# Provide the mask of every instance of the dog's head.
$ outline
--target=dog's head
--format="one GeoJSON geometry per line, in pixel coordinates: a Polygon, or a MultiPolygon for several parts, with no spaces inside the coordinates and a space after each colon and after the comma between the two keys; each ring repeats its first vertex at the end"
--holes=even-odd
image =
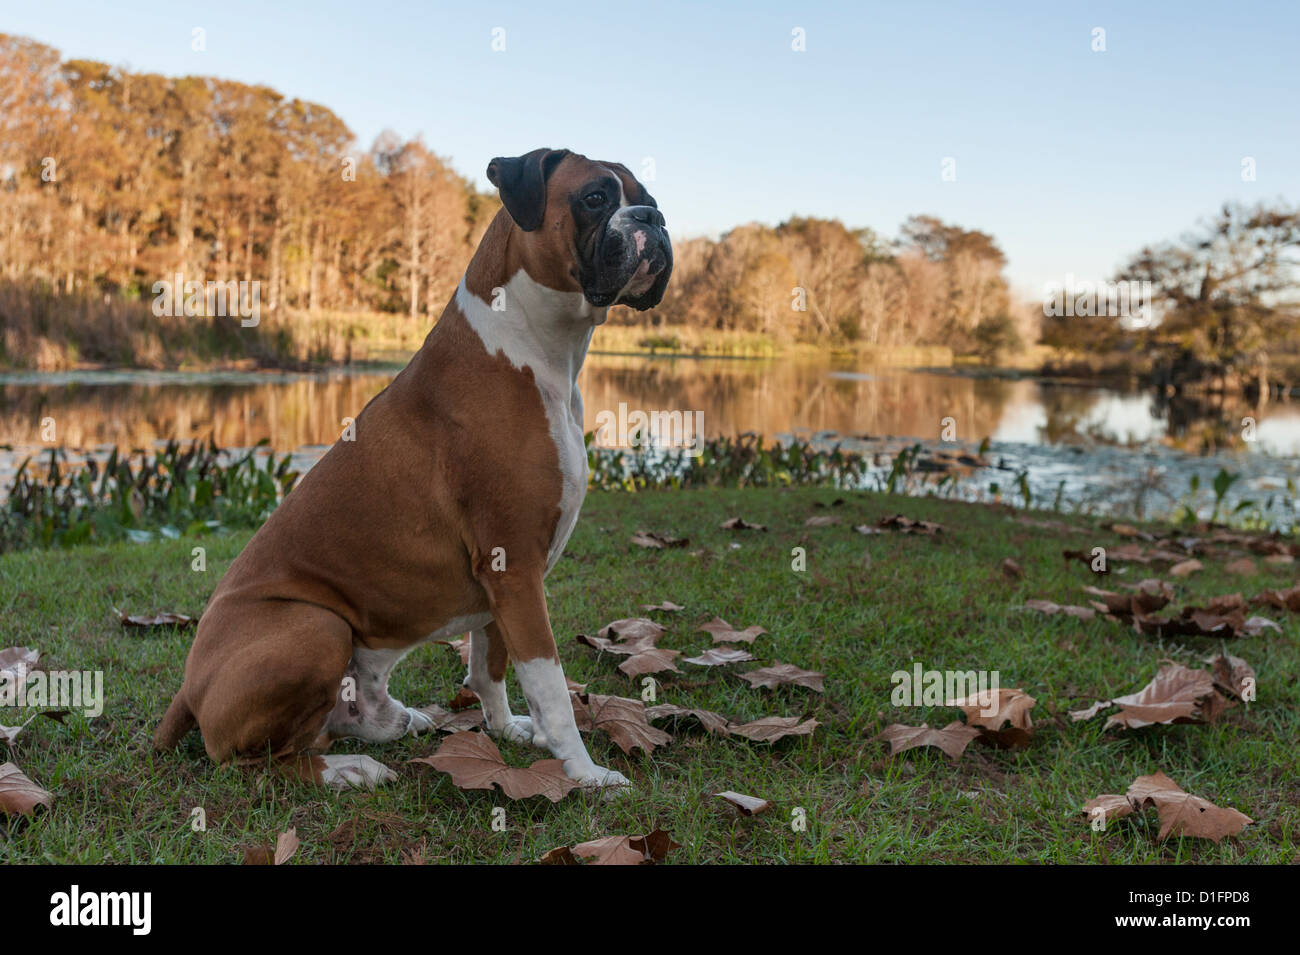
{"type": "Polygon", "coordinates": [[[522,235],[523,255],[530,274],[556,287],[580,290],[591,305],[602,308],[621,303],[642,311],[656,306],[663,297],[672,268],[672,251],[663,216],[649,193],[623,164],[594,161],[569,151],[542,148],[518,157],[493,158],[487,169],[488,180],[499,189],[503,206],[522,235]]]}

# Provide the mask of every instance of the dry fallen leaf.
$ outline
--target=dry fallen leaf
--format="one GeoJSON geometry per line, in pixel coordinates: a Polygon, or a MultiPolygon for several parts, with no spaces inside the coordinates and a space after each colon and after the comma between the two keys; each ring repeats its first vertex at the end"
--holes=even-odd
{"type": "Polygon", "coordinates": [[[1202,570],[1204,565],[1198,560],[1193,558],[1179,562],[1170,567],[1169,572],[1171,576],[1182,578],[1189,576],[1193,573],[1202,570]]]}
{"type": "Polygon", "coordinates": [[[275,847],[263,846],[243,846],[244,858],[244,865],[282,865],[289,861],[297,851],[300,844],[295,828],[291,828],[287,831],[278,835],[275,847]]]}
{"type": "Polygon", "coordinates": [[[1070,712],[1075,721],[1088,719],[1112,705],[1119,705],[1120,712],[1107,718],[1106,728],[1113,726],[1132,729],[1158,724],[1189,723],[1212,721],[1219,711],[1214,702],[1215,690],[1213,680],[1209,672],[1172,663],[1160,667],[1155,677],[1138,692],[1097,703],[1085,710],[1070,712]]]}
{"type": "Polygon", "coordinates": [[[917,727],[895,724],[888,725],[876,738],[889,743],[891,756],[916,747],[933,746],[939,748],[952,759],[957,759],[973,739],[980,735],[978,728],[954,721],[941,729],[933,729],[924,723],[917,727]]]}
{"type": "Polygon", "coordinates": [[[479,708],[468,708],[457,711],[453,711],[436,704],[430,704],[416,709],[430,718],[433,722],[432,730],[443,732],[454,733],[473,729],[483,725],[483,711],[479,708]]]}
{"type": "Polygon", "coordinates": [[[966,725],[978,728],[985,739],[1005,747],[1028,745],[1033,732],[1033,724],[1029,712],[1036,704],[1036,700],[1022,690],[1014,688],[1000,688],[995,691],[987,689],[958,700],[946,702],[946,705],[960,708],[966,716],[966,725]]]}
{"type": "Polygon", "coordinates": [[[1155,805],[1161,827],[1157,839],[1162,841],[1172,836],[1206,838],[1218,843],[1225,837],[1237,835],[1254,820],[1234,809],[1219,807],[1205,799],[1186,793],[1169,777],[1162,772],[1137,778],[1130,786],[1124,796],[1106,794],[1088,801],[1082,810],[1090,820],[1100,813],[1107,822],[1155,805]]]}
{"type": "Polygon", "coordinates": [[[878,522],[879,528],[894,529],[906,534],[920,534],[933,536],[943,532],[943,525],[928,521],[911,519],[901,514],[897,514],[881,518],[878,522]]]}
{"type": "Polygon", "coordinates": [[[469,637],[464,637],[454,640],[438,640],[433,642],[444,645],[456,651],[463,666],[468,666],[470,661],[471,643],[469,637]]]}
{"type": "Polygon", "coordinates": [[[1032,599],[1025,602],[1025,608],[1049,615],[1054,615],[1060,613],[1086,621],[1094,619],[1096,614],[1096,610],[1079,606],[1067,605],[1060,605],[1050,601],[1038,599],[1032,599]]]}
{"type": "Polygon", "coordinates": [[[170,627],[180,627],[184,628],[192,626],[196,623],[195,618],[184,614],[172,612],[161,612],[150,615],[130,615],[113,607],[114,613],[117,614],[123,626],[135,628],[170,627]]]}
{"type": "Polygon", "coordinates": [[[513,800],[541,795],[555,803],[580,784],[564,775],[562,759],[539,760],[526,768],[508,766],[504,761],[495,743],[484,733],[460,732],[447,737],[432,756],[415,758],[410,762],[423,763],[451,776],[453,784],[462,789],[490,789],[497,784],[506,796],[513,800]]]}
{"type": "Polygon", "coordinates": [[[616,639],[625,644],[638,644],[652,646],[667,632],[665,627],[654,621],[643,618],[625,618],[613,621],[598,631],[598,636],[607,639],[616,639]]]}
{"type": "Polygon", "coordinates": [[[15,699],[20,695],[28,676],[35,667],[40,654],[38,650],[26,647],[10,647],[0,651],[0,687],[5,687],[7,692],[11,693],[15,699]]]}
{"type": "Polygon", "coordinates": [[[816,719],[808,719],[800,723],[800,717],[788,717],[768,716],[740,725],[730,723],[728,730],[731,735],[738,735],[757,742],[773,743],[788,736],[809,736],[820,724],[816,719]]]}
{"type": "Polygon", "coordinates": [[[617,669],[633,678],[645,674],[665,671],[680,672],[672,661],[681,653],[676,650],[656,648],[655,643],[666,631],[664,627],[645,618],[629,618],[615,621],[607,625],[595,637],[579,634],[575,637],[579,642],[603,652],[623,655],[628,657],[617,669]]]}
{"type": "Polygon", "coordinates": [[[760,635],[765,635],[769,632],[761,626],[753,625],[742,631],[734,629],[728,622],[716,616],[711,622],[701,625],[698,630],[711,633],[715,644],[740,642],[751,643],[760,635]]]}
{"type": "Polygon", "coordinates": [[[1225,565],[1224,570],[1228,573],[1236,575],[1248,576],[1257,574],[1258,570],[1257,566],[1253,560],[1249,558],[1241,558],[1225,565]]]}
{"type": "Polygon", "coordinates": [[[737,648],[725,646],[711,647],[696,657],[684,658],[684,662],[705,666],[712,666],[727,665],[742,662],[752,661],[756,658],[747,651],[737,648]]]}
{"type": "Polygon", "coordinates": [[[685,607],[668,600],[666,600],[659,604],[645,604],[641,605],[641,609],[648,611],[653,611],[676,612],[685,609],[685,607]]]}
{"type": "Polygon", "coordinates": [[[761,814],[769,810],[772,804],[768,801],[760,798],[746,795],[732,791],[724,791],[712,794],[715,796],[724,799],[731,804],[744,816],[749,816],[761,814]]]}
{"type": "Polygon", "coordinates": [[[1023,577],[1023,571],[1018,562],[1011,558],[1005,558],[1001,565],[1001,570],[1004,576],[1010,580],[1016,580],[1023,577]]]}
{"type": "Polygon", "coordinates": [[[766,531],[768,526],[756,523],[750,523],[739,517],[735,517],[728,520],[719,525],[721,529],[736,530],[751,530],[766,531]]]}
{"type": "Polygon", "coordinates": [[[1300,612],[1300,584],[1284,590],[1269,590],[1265,591],[1255,598],[1253,602],[1262,603],[1293,612],[1300,612]]]}
{"type": "Polygon", "coordinates": [[[629,754],[638,747],[648,754],[658,746],[672,741],[670,734],[649,725],[644,703],[638,699],[590,694],[585,699],[571,695],[577,725],[580,731],[603,730],[623,752],[629,754]]]}
{"type": "Polygon", "coordinates": [[[1167,583],[1155,578],[1150,578],[1131,585],[1124,585],[1136,593],[1124,594],[1089,586],[1083,588],[1084,592],[1102,599],[1090,601],[1093,607],[1101,612],[1124,618],[1147,615],[1165,607],[1174,597],[1173,587],[1167,583]]]}
{"type": "Polygon", "coordinates": [[[52,794],[37,785],[20,771],[16,764],[8,762],[0,765],[0,812],[11,815],[32,815],[37,806],[51,807],[52,794]]]}
{"type": "Polygon", "coordinates": [[[631,865],[654,864],[662,862],[669,851],[682,847],[665,831],[658,829],[644,836],[611,836],[582,843],[571,847],[563,846],[548,851],[538,861],[543,864],[576,865],[578,858],[590,859],[592,865],[631,865]]]}
{"type": "Polygon", "coordinates": [[[1126,794],[1138,810],[1152,804],[1156,807],[1161,825],[1158,839],[1163,840],[1171,836],[1186,836],[1209,839],[1217,843],[1227,836],[1236,836],[1253,819],[1233,809],[1219,807],[1204,799],[1186,793],[1171,779],[1161,771],[1152,775],[1140,777],[1130,786],[1126,794]]]}
{"type": "Polygon", "coordinates": [[[1230,655],[1220,654],[1205,660],[1211,665],[1213,682],[1221,690],[1241,699],[1248,684],[1254,686],[1256,678],[1255,670],[1242,658],[1230,655]]]}
{"type": "Polygon", "coordinates": [[[653,549],[675,548],[688,546],[689,538],[680,538],[667,534],[655,532],[637,531],[630,539],[631,543],[638,546],[653,549]]]}
{"type": "Polygon", "coordinates": [[[448,701],[447,708],[455,712],[479,706],[480,701],[476,693],[468,687],[462,684],[458,689],[454,697],[448,701]]]}
{"type": "Polygon", "coordinates": [[[820,672],[805,670],[787,663],[775,663],[770,666],[739,674],[740,678],[745,680],[756,688],[764,687],[773,688],[780,685],[791,684],[805,687],[821,693],[824,689],[824,674],[820,672]]]}
{"type": "Polygon", "coordinates": [[[646,708],[646,719],[653,722],[662,719],[677,719],[692,718],[698,721],[708,733],[728,735],[728,727],[731,721],[726,717],[712,711],[685,707],[666,703],[646,708]]]}

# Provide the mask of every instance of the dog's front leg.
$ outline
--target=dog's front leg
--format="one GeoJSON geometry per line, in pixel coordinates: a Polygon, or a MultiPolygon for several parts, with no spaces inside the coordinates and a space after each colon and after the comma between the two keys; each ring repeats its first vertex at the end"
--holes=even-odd
{"type": "Polygon", "coordinates": [[[463,684],[479,696],[485,725],[491,735],[540,746],[544,745],[536,736],[531,717],[511,714],[506,690],[505,677],[508,655],[507,647],[497,624],[494,620],[486,626],[471,632],[468,672],[463,684]]]}
{"type": "Polygon", "coordinates": [[[479,578],[487,594],[491,612],[512,660],[529,707],[534,744],[549,748],[556,758],[563,760],[565,774],[589,787],[626,786],[630,783],[621,773],[596,765],[589,755],[577,729],[569,691],[560,663],[546,605],[541,573],[513,572],[487,572],[479,578]]]}

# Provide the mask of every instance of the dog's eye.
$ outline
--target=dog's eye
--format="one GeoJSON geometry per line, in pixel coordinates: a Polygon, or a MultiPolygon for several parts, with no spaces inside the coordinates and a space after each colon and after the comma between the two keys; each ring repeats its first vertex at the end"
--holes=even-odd
{"type": "Polygon", "coordinates": [[[591,210],[597,210],[604,206],[607,200],[606,194],[602,191],[594,191],[584,196],[582,201],[587,208],[591,210]]]}

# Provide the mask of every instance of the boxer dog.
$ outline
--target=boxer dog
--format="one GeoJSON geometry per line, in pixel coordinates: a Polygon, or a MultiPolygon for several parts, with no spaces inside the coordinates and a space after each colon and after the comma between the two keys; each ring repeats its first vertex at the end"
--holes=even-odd
{"type": "Polygon", "coordinates": [[[392,668],[417,644],[470,632],[470,657],[465,684],[478,695],[489,733],[550,749],[569,777],[591,787],[628,785],[623,774],[594,764],[579,736],[549,619],[543,579],[560,557],[577,520],[588,478],[578,377],[593,333],[614,303],[645,310],[661,302],[672,268],[671,245],[655,201],[626,167],[560,150],[538,149],[519,157],[493,159],[486,172],[503,202],[441,317],[405,369],[358,415],[354,440],[340,440],[301,480],[233,562],[206,606],[186,663],[183,682],[155,733],[155,746],[170,749],[197,724],[210,757],[221,764],[283,760],[305,777],[331,787],[374,786],[395,775],[368,755],[320,755],[332,739],[349,736],[380,743],[432,728],[429,717],[389,696],[387,685],[392,668]],[[507,660],[512,660],[530,715],[512,715],[504,682],[507,660]]]}

